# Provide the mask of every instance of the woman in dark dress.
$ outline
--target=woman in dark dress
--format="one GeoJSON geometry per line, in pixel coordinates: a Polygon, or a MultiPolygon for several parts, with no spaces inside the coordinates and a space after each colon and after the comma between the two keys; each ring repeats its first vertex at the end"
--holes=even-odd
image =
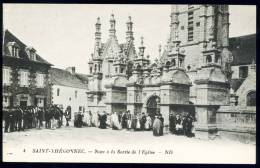
{"type": "Polygon", "coordinates": [[[104,129],[106,129],[106,125],[107,117],[106,113],[104,111],[98,114],[98,115],[100,123],[99,128],[104,129]]]}

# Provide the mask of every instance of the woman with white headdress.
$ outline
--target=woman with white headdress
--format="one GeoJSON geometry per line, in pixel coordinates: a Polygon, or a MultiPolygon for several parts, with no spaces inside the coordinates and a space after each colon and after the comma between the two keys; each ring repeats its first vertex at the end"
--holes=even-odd
{"type": "Polygon", "coordinates": [[[117,112],[114,112],[111,116],[111,127],[112,129],[117,130],[121,129],[121,126],[119,122],[119,118],[117,112]]]}

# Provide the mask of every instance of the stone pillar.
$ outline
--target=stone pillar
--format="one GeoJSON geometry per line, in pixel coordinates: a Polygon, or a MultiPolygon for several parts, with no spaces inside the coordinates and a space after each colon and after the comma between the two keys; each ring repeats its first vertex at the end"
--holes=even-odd
{"type": "Polygon", "coordinates": [[[197,86],[197,99],[195,107],[196,118],[197,122],[195,126],[196,131],[195,136],[202,139],[213,139],[216,137],[217,133],[216,112],[221,105],[227,105],[229,101],[229,88],[228,81],[225,75],[221,70],[221,65],[211,65],[205,66],[198,72],[198,79],[194,81],[197,86]]]}
{"type": "Polygon", "coordinates": [[[213,139],[216,137],[217,131],[216,116],[216,112],[219,106],[214,106],[204,105],[202,106],[197,106],[195,107],[196,117],[197,121],[195,129],[196,131],[195,135],[197,138],[204,139],[213,139]]]}
{"type": "Polygon", "coordinates": [[[160,114],[161,112],[163,119],[164,117],[164,133],[167,133],[169,129],[169,120],[170,106],[168,105],[160,105],[160,114]]]}

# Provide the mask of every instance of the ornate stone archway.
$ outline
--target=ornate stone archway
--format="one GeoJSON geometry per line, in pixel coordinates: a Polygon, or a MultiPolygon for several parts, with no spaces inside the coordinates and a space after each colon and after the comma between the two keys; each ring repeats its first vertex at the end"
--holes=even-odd
{"type": "Polygon", "coordinates": [[[156,95],[153,95],[149,97],[146,102],[146,111],[149,116],[150,114],[150,116],[153,120],[154,118],[156,114],[156,113],[160,111],[160,97],[156,95]]]}

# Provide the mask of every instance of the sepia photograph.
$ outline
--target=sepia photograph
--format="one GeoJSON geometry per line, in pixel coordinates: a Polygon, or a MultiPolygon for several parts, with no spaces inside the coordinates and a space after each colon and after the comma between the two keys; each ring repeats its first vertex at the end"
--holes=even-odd
{"type": "Polygon", "coordinates": [[[67,163],[173,163],[248,164],[256,164],[256,5],[199,4],[41,4],[3,3],[2,56],[2,154],[3,162],[44,162],[67,163]]]}

